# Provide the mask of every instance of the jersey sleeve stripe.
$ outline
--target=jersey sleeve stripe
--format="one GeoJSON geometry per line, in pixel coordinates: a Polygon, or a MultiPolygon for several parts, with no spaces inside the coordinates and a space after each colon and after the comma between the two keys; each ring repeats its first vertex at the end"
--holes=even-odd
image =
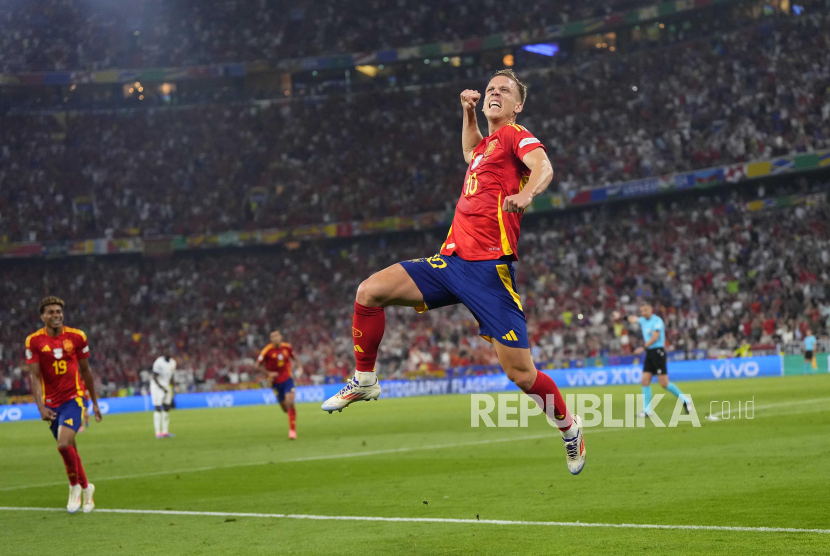
{"type": "Polygon", "coordinates": [[[449,238],[452,233],[452,225],[451,225],[444,243],[442,245],[441,250],[443,250],[446,246],[446,239],[450,239],[449,238]]]}
{"type": "Polygon", "coordinates": [[[78,335],[86,342],[87,340],[87,336],[82,330],[74,328],[68,327],[64,327],[64,331],[78,335]]]}

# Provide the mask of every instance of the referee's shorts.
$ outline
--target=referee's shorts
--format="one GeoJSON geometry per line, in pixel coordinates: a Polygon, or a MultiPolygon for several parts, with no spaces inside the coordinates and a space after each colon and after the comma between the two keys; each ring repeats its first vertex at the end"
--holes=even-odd
{"type": "Polygon", "coordinates": [[[664,348],[647,349],[643,369],[643,373],[650,373],[653,375],[667,375],[667,360],[666,353],[664,348]]]}

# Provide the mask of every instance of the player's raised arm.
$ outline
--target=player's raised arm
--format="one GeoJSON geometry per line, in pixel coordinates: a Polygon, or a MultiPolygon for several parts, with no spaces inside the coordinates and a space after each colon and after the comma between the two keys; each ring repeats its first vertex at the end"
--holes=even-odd
{"type": "Polygon", "coordinates": [[[462,146],[465,162],[470,163],[475,147],[482,141],[483,137],[478,126],[475,108],[481,97],[480,92],[467,89],[461,93],[461,102],[463,109],[462,142],[462,146]]]}
{"type": "Polygon", "coordinates": [[[531,203],[533,198],[547,188],[552,180],[553,176],[553,169],[545,151],[541,148],[535,148],[524,155],[522,161],[531,171],[527,185],[518,194],[509,196],[504,199],[502,210],[508,213],[522,213],[531,203]]]}
{"type": "Polygon", "coordinates": [[[100,422],[102,419],[102,415],[99,406],[94,382],[94,378],[87,358],[78,359],[80,374],[89,392],[93,407],[93,412],[95,416],[96,422],[100,422]]]}
{"type": "Polygon", "coordinates": [[[30,374],[31,387],[32,395],[40,413],[42,419],[49,422],[57,417],[55,412],[43,403],[43,394],[41,376],[40,366],[38,362],[27,364],[28,370],[30,374]]]}

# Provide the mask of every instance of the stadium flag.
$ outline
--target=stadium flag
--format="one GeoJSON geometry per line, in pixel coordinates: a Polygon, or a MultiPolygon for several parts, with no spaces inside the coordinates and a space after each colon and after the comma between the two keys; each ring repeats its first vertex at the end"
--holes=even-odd
{"type": "Polygon", "coordinates": [[[811,154],[806,154],[795,157],[793,161],[793,169],[798,170],[815,168],[819,166],[820,157],[818,153],[809,153],[811,154]]]}
{"type": "Polygon", "coordinates": [[[771,168],[771,161],[763,161],[759,162],[751,163],[747,165],[746,176],[749,178],[765,176],[770,174],[771,168]]]}
{"type": "Polygon", "coordinates": [[[731,183],[736,183],[744,179],[746,172],[746,166],[743,164],[738,164],[727,167],[724,171],[724,178],[726,182],[731,183]]]}
{"type": "Polygon", "coordinates": [[[584,190],[573,193],[569,191],[569,196],[572,195],[570,199],[570,203],[574,205],[585,204],[591,202],[591,190],[584,190]]]}
{"type": "Polygon", "coordinates": [[[723,177],[724,175],[723,168],[718,168],[714,169],[696,171],[694,174],[696,187],[705,187],[717,184],[723,182],[723,177]]]}
{"type": "Polygon", "coordinates": [[[787,172],[792,170],[794,166],[794,161],[790,158],[782,158],[771,161],[771,173],[775,174],[787,172]]]}
{"type": "Polygon", "coordinates": [[[144,240],[144,244],[143,255],[146,257],[163,257],[172,255],[174,250],[173,245],[173,237],[163,237],[161,238],[150,238],[144,240]]]}

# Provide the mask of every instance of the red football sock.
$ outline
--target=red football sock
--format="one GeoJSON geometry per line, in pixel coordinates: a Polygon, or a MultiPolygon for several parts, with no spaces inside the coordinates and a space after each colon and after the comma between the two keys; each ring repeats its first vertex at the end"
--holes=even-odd
{"type": "Polygon", "coordinates": [[[353,337],[356,362],[356,370],[362,372],[370,372],[374,370],[377,357],[378,347],[382,339],[385,328],[385,313],[383,307],[367,307],[355,302],[353,324],[353,337]]]}
{"type": "Polygon", "coordinates": [[[86,476],[85,471],[82,465],[81,459],[76,447],[73,446],[72,449],[76,457],[76,469],[78,477],[78,482],[85,490],[88,486],[88,481],[86,476]]]}
{"type": "Polygon", "coordinates": [[[548,417],[555,420],[561,431],[565,431],[570,428],[572,421],[572,417],[558,388],[552,378],[540,371],[537,371],[537,377],[531,389],[525,393],[530,395],[534,395],[538,397],[537,402],[548,417]]]}
{"type": "Polygon", "coordinates": [[[292,408],[289,408],[287,414],[288,412],[289,427],[292,432],[296,429],[296,410],[294,407],[290,407],[292,408]]]}
{"type": "Polygon", "coordinates": [[[64,448],[58,448],[59,451],[64,461],[68,477],[71,485],[74,486],[79,483],[76,470],[77,462],[76,453],[73,446],[64,448]]]}

